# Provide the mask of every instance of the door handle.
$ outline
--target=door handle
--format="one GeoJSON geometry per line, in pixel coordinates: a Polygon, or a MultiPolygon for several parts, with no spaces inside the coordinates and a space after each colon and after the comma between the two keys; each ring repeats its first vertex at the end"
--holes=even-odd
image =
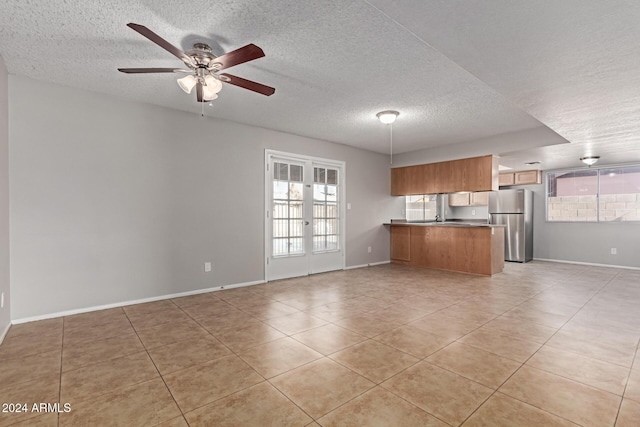
{"type": "Polygon", "coordinates": [[[305,221],[304,223],[305,225],[309,225],[309,221],[305,221]]]}

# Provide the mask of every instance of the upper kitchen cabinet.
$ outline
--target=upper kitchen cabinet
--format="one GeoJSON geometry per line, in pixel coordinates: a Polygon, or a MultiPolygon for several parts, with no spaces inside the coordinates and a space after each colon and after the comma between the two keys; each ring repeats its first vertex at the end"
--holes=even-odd
{"type": "Polygon", "coordinates": [[[542,182],[541,175],[542,177],[541,171],[537,170],[531,170],[527,171],[523,171],[502,173],[499,174],[499,185],[501,186],[524,185],[535,184],[539,184],[542,182]]]}
{"type": "Polygon", "coordinates": [[[499,186],[508,186],[515,185],[515,173],[513,172],[510,172],[506,173],[500,173],[499,176],[499,186]]]}
{"type": "Polygon", "coordinates": [[[449,206],[488,206],[488,192],[473,192],[471,193],[453,193],[448,195],[448,202],[449,206]]]}
{"type": "Polygon", "coordinates": [[[396,196],[401,195],[409,195],[432,194],[436,192],[434,190],[436,182],[436,171],[432,168],[425,168],[426,165],[419,165],[417,166],[403,167],[391,169],[391,194],[396,196]]]}
{"type": "Polygon", "coordinates": [[[391,194],[395,196],[404,195],[447,193],[466,191],[470,192],[481,191],[490,191],[498,189],[498,159],[490,155],[479,157],[396,168],[391,168],[391,194]]]}

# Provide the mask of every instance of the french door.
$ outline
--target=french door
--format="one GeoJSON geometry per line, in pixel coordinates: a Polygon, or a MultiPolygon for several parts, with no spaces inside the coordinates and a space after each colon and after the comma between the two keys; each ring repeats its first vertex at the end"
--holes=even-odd
{"type": "Polygon", "coordinates": [[[266,260],[265,269],[266,281],[343,269],[344,267],[344,162],[339,162],[266,150],[265,158],[266,232],[265,246],[266,260]]]}

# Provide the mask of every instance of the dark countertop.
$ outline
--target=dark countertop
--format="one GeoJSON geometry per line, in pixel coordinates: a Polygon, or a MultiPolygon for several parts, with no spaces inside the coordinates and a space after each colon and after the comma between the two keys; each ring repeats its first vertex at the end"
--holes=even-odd
{"type": "Polygon", "coordinates": [[[479,227],[492,228],[505,227],[505,225],[497,224],[490,224],[482,222],[464,221],[455,221],[433,222],[413,222],[399,221],[393,220],[387,223],[383,223],[383,225],[404,226],[426,226],[433,227],[454,227],[458,228],[463,227],[479,227]]]}

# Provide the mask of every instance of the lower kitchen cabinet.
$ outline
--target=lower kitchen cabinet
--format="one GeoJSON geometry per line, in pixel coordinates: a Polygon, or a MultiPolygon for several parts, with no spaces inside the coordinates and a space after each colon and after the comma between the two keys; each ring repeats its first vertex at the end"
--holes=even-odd
{"type": "Polygon", "coordinates": [[[391,259],[402,261],[410,261],[410,227],[404,227],[392,226],[391,239],[391,259]]]}
{"type": "Polygon", "coordinates": [[[483,275],[492,275],[503,271],[504,265],[504,227],[457,226],[435,225],[391,225],[391,258],[393,262],[423,267],[483,275]]]}

